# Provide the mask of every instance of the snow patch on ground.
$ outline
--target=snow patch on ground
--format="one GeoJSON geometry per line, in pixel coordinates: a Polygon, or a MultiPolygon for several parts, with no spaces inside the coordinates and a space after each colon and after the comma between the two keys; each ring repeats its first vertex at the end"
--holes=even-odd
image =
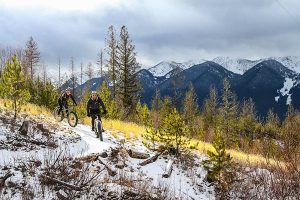
{"type": "MultiPolygon", "coordinates": [[[[126,173],[127,176],[134,176],[139,177],[139,174],[143,174],[143,177],[151,181],[154,187],[158,187],[163,186],[169,188],[174,196],[183,199],[215,199],[214,187],[209,185],[205,180],[206,171],[199,165],[203,157],[197,155],[196,162],[198,165],[183,171],[183,165],[179,163],[174,164],[173,171],[170,178],[163,178],[162,175],[169,159],[176,159],[171,156],[166,155],[160,157],[157,161],[144,166],[140,166],[139,163],[144,160],[127,157],[125,171],[118,170],[118,174],[126,173]],[[135,169],[132,171],[129,169],[135,169]]],[[[95,153],[108,152],[113,149],[122,145],[121,140],[125,141],[124,146],[126,148],[133,148],[143,152],[146,152],[152,155],[156,154],[143,145],[142,141],[138,139],[131,140],[125,139],[120,135],[118,138],[112,136],[110,129],[103,133],[104,142],[100,141],[91,130],[90,126],[80,124],[74,128],[69,127],[66,121],[58,124],[56,128],[58,128],[54,135],[58,144],[58,148],[66,149],[71,156],[76,157],[89,155],[95,153]],[[77,139],[68,139],[73,137],[77,139]]],[[[33,160],[39,160],[43,161],[48,155],[55,154],[58,149],[51,149],[47,148],[42,148],[25,151],[20,149],[14,151],[6,149],[0,149],[0,166],[1,168],[12,163],[33,160]]],[[[5,141],[7,135],[12,133],[10,129],[4,124],[0,122],[0,139],[5,141]]],[[[8,180],[15,182],[20,182],[25,180],[21,173],[17,172],[8,180]]],[[[30,185],[40,184],[36,176],[33,176],[30,180],[30,185]]],[[[50,199],[53,197],[54,191],[48,191],[46,199],[50,199]]],[[[19,199],[21,198],[20,194],[11,195],[11,199],[19,199]]],[[[103,159],[107,163],[112,161],[103,159]]],[[[38,190],[34,193],[38,195],[38,190]]],[[[35,200],[40,197],[36,196],[35,200]]],[[[15,132],[12,134],[19,134],[15,132]]]]}

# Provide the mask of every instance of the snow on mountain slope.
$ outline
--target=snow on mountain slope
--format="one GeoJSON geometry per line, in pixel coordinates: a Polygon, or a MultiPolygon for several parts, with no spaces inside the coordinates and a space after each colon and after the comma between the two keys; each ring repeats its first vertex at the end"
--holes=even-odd
{"type": "Polygon", "coordinates": [[[247,70],[251,68],[257,64],[263,61],[272,59],[277,61],[284,65],[284,66],[297,73],[300,73],[300,57],[292,56],[287,56],[285,57],[272,57],[256,60],[252,60],[226,57],[218,57],[212,60],[212,61],[217,63],[224,67],[228,70],[238,74],[244,74],[247,70]]]}
{"type": "Polygon", "coordinates": [[[174,61],[163,61],[152,67],[148,69],[153,75],[159,77],[167,75],[169,72],[178,67],[182,69],[183,70],[187,69],[197,64],[200,64],[206,61],[206,60],[201,59],[195,60],[190,60],[186,62],[179,63],[174,61]]]}
{"type": "Polygon", "coordinates": [[[269,59],[273,59],[281,63],[288,68],[293,71],[297,73],[300,73],[300,57],[292,56],[287,56],[285,57],[272,57],[269,59]]]}
{"type": "Polygon", "coordinates": [[[164,76],[169,72],[174,69],[181,66],[181,63],[179,63],[172,61],[163,61],[154,66],[148,69],[154,76],[164,76]]]}
{"type": "Polygon", "coordinates": [[[264,60],[253,60],[255,61],[244,59],[236,59],[228,57],[218,57],[212,60],[212,61],[222,66],[228,70],[238,74],[242,74],[246,72],[246,71],[260,62],[264,60]]]}

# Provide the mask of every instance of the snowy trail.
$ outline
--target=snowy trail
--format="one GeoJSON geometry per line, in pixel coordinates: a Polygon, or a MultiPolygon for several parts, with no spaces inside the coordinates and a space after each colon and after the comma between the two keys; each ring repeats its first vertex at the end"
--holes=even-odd
{"type": "Polygon", "coordinates": [[[79,125],[72,129],[81,137],[83,143],[85,143],[86,147],[84,154],[98,153],[106,151],[115,146],[113,138],[106,132],[103,133],[103,143],[98,137],[97,139],[94,133],[95,132],[92,132],[90,127],[88,126],[79,124],[79,125]]]}

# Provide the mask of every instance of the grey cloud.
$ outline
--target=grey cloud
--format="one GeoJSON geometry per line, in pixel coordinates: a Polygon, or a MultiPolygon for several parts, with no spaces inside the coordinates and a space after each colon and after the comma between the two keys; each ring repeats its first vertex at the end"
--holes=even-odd
{"type": "Polygon", "coordinates": [[[275,0],[199,0],[169,0],[163,1],[157,0],[149,1],[144,0],[140,1],[133,1],[129,4],[124,3],[117,7],[97,8],[89,13],[79,12],[60,12],[44,10],[17,11],[0,8],[0,20],[1,24],[0,35],[2,45],[23,46],[30,35],[36,39],[42,52],[43,58],[51,66],[56,64],[58,56],[63,57],[66,67],[69,63],[69,58],[73,55],[78,66],[81,61],[85,63],[91,61],[95,62],[97,51],[104,46],[104,40],[108,26],[112,24],[118,28],[123,24],[127,26],[137,49],[139,59],[147,64],[153,64],[165,59],[171,59],[179,61],[195,58],[209,59],[215,56],[227,56],[251,58],[256,57],[294,55],[300,55],[300,2],[296,0],[279,1],[275,0]]]}

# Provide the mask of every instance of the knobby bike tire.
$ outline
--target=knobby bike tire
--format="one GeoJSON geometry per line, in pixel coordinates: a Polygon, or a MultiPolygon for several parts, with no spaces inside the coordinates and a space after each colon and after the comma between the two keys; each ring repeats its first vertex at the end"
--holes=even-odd
{"type": "Polygon", "coordinates": [[[78,117],[76,113],[77,112],[71,111],[70,111],[67,118],[68,120],[68,124],[72,127],[76,127],[78,123],[78,117]],[[73,124],[70,122],[72,118],[73,116],[75,121],[73,124]]]}

